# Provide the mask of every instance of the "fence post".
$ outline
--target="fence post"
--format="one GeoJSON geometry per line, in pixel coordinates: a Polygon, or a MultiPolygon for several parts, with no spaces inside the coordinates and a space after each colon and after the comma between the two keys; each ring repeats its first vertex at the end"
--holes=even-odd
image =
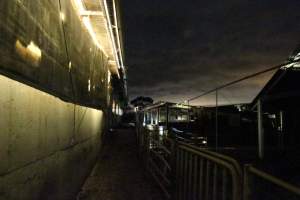
{"type": "Polygon", "coordinates": [[[249,169],[251,166],[250,164],[246,164],[244,167],[244,171],[243,186],[243,200],[250,200],[251,191],[250,184],[250,180],[249,169]]]}

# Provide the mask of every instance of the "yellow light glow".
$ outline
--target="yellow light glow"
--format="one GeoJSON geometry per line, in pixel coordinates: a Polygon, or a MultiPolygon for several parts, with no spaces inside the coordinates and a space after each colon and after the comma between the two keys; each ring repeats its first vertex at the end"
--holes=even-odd
{"type": "Polygon", "coordinates": [[[64,23],[65,19],[65,16],[63,12],[60,12],[60,18],[64,23]]]}
{"type": "Polygon", "coordinates": [[[34,66],[38,67],[42,56],[42,53],[39,47],[32,41],[25,47],[19,40],[17,40],[15,45],[16,51],[21,58],[26,61],[30,63],[34,66]]]}
{"type": "Polygon", "coordinates": [[[93,41],[98,48],[102,50],[103,53],[107,56],[106,52],[105,52],[103,47],[100,44],[98,40],[91,24],[90,19],[88,16],[84,16],[83,18],[82,16],[82,20],[84,24],[92,38],[93,41]]]}
{"type": "Polygon", "coordinates": [[[92,11],[88,10],[84,10],[80,12],[80,15],[85,16],[103,16],[103,12],[99,11],[92,11]]]}
{"type": "Polygon", "coordinates": [[[41,52],[40,48],[36,45],[35,44],[32,40],[29,45],[28,44],[27,48],[35,57],[40,58],[41,56],[41,52]]]}
{"type": "MultiPolygon", "coordinates": [[[[97,38],[94,29],[93,31],[93,27],[90,21],[89,15],[85,16],[82,16],[82,13],[88,13],[90,12],[86,10],[82,1],[83,0],[73,0],[74,3],[73,4],[76,10],[78,15],[87,29],[92,38],[92,39],[94,43],[97,47],[98,48],[103,52],[106,57],[108,57],[108,56],[104,49],[100,44],[97,38]]],[[[99,16],[101,16],[100,14],[99,16]]]]}
{"type": "Polygon", "coordinates": [[[111,78],[111,73],[108,69],[108,76],[107,80],[108,84],[110,84],[111,78]]]}
{"type": "Polygon", "coordinates": [[[91,87],[91,82],[89,78],[88,83],[88,90],[90,93],[91,87]]]}
{"type": "Polygon", "coordinates": [[[82,19],[84,24],[92,37],[93,41],[95,42],[98,47],[99,44],[97,43],[99,43],[97,39],[96,38],[95,31],[94,33],[93,28],[91,24],[90,19],[88,16],[84,16],[82,19]]]}
{"type": "Polygon", "coordinates": [[[110,65],[116,65],[116,61],[112,60],[110,60],[108,61],[110,65]]]}
{"type": "Polygon", "coordinates": [[[115,113],[116,111],[115,107],[116,105],[114,100],[113,99],[112,106],[112,113],[115,113]]]}
{"type": "Polygon", "coordinates": [[[162,136],[164,135],[164,127],[163,126],[159,126],[159,135],[162,136]]]}
{"type": "Polygon", "coordinates": [[[77,9],[79,12],[80,13],[85,11],[85,9],[82,1],[80,0],[74,0],[75,5],[77,9]]]}
{"type": "Polygon", "coordinates": [[[71,61],[70,61],[68,66],[69,70],[70,71],[72,67],[72,65],[71,61]]]}
{"type": "MultiPolygon", "coordinates": [[[[113,13],[115,17],[116,32],[116,36],[114,35],[112,26],[109,15],[110,16],[107,4],[108,3],[104,0],[100,0],[104,3],[102,4],[99,0],[99,4],[102,5],[102,10],[86,10],[85,5],[83,0],[72,0],[73,4],[73,6],[77,12],[77,13],[79,17],[82,21],[84,25],[87,29],[92,39],[95,44],[104,54],[107,58],[114,59],[116,63],[116,69],[112,69],[112,73],[118,72],[118,68],[123,68],[122,52],[120,45],[120,39],[118,30],[117,15],[115,5],[113,5],[113,13]],[[102,44],[101,37],[100,38],[96,37],[98,36],[94,30],[94,29],[98,27],[93,27],[90,16],[91,16],[95,17],[104,21],[105,26],[107,33],[107,40],[104,44],[108,42],[110,47],[109,49],[105,49],[101,44],[102,44]],[[114,57],[112,58],[109,57],[105,50],[110,52],[107,52],[114,57]],[[117,37],[117,42],[115,39],[115,37],[117,37]],[[116,42],[117,43],[118,46],[116,46],[116,42]]],[[[111,68],[115,68],[115,66],[111,66],[111,68]]],[[[115,4],[115,2],[112,3],[115,4]]]]}
{"type": "Polygon", "coordinates": [[[108,62],[108,66],[110,70],[112,73],[117,75],[118,77],[119,78],[120,78],[119,71],[118,73],[118,68],[116,67],[117,65],[116,61],[110,60],[108,62]]]}

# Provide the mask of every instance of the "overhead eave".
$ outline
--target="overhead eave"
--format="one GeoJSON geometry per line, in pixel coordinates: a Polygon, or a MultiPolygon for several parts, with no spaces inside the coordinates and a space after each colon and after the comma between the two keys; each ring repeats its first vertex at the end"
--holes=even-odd
{"type": "Polygon", "coordinates": [[[87,28],[96,45],[97,45],[108,59],[109,61],[109,69],[111,73],[116,75],[120,78],[119,71],[124,68],[123,59],[122,36],[120,26],[119,17],[119,8],[117,7],[118,3],[114,2],[118,0],[72,0],[78,12],[78,14],[87,28]]]}

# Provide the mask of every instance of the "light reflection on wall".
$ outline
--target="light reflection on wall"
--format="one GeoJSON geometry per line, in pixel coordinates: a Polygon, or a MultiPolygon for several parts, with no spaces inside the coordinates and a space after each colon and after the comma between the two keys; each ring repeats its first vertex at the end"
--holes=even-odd
{"type": "Polygon", "coordinates": [[[91,87],[91,82],[89,78],[88,83],[88,90],[90,93],[91,87]]]}
{"type": "Polygon", "coordinates": [[[16,51],[17,53],[23,60],[36,67],[38,67],[40,63],[42,57],[42,53],[40,48],[32,41],[25,47],[26,46],[22,44],[20,40],[17,40],[15,44],[16,51]]]}
{"type": "Polygon", "coordinates": [[[93,129],[92,133],[96,134],[97,133],[98,133],[100,129],[101,131],[101,126],[103,126],[102,122],[103,123],[104,122],[100,119],[103,119],[103,112],[95,109],[89,109],[91,113],[91,118],[92,116],[91,122],[93,129]],[[99,123],[100,122],[102,123],[99,123]]]}
{"type": "Polygon", "coordinates": [[[64,23],[65,19],[65,16],[63,12],[60,12],[60,18],[64,23]]]}

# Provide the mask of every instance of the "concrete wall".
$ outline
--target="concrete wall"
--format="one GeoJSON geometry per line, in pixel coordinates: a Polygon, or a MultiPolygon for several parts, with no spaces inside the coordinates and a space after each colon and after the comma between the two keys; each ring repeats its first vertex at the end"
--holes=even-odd
{"type": "Polygon", "coordinates": [[[1,75],[0,76],[0,200],[20,199],[24,200],[47,199],[64,200],[73,198],[91,169],[101,146],[101,136],[103,132],[104,122],[104,116],[102,111],[80,106],[65,102],[60,99],[18,82],[1,75]]]}
{"type": "Polygon", "coordinates": [[[87,29],[78,15],[78,11],[73,7],[75,0],[0,0],[0,73],[30,85],[59,97],[78,104],[96,108],[107,108],[108,75],[108,58],[103,53],[95,44],[87,29]]]}

